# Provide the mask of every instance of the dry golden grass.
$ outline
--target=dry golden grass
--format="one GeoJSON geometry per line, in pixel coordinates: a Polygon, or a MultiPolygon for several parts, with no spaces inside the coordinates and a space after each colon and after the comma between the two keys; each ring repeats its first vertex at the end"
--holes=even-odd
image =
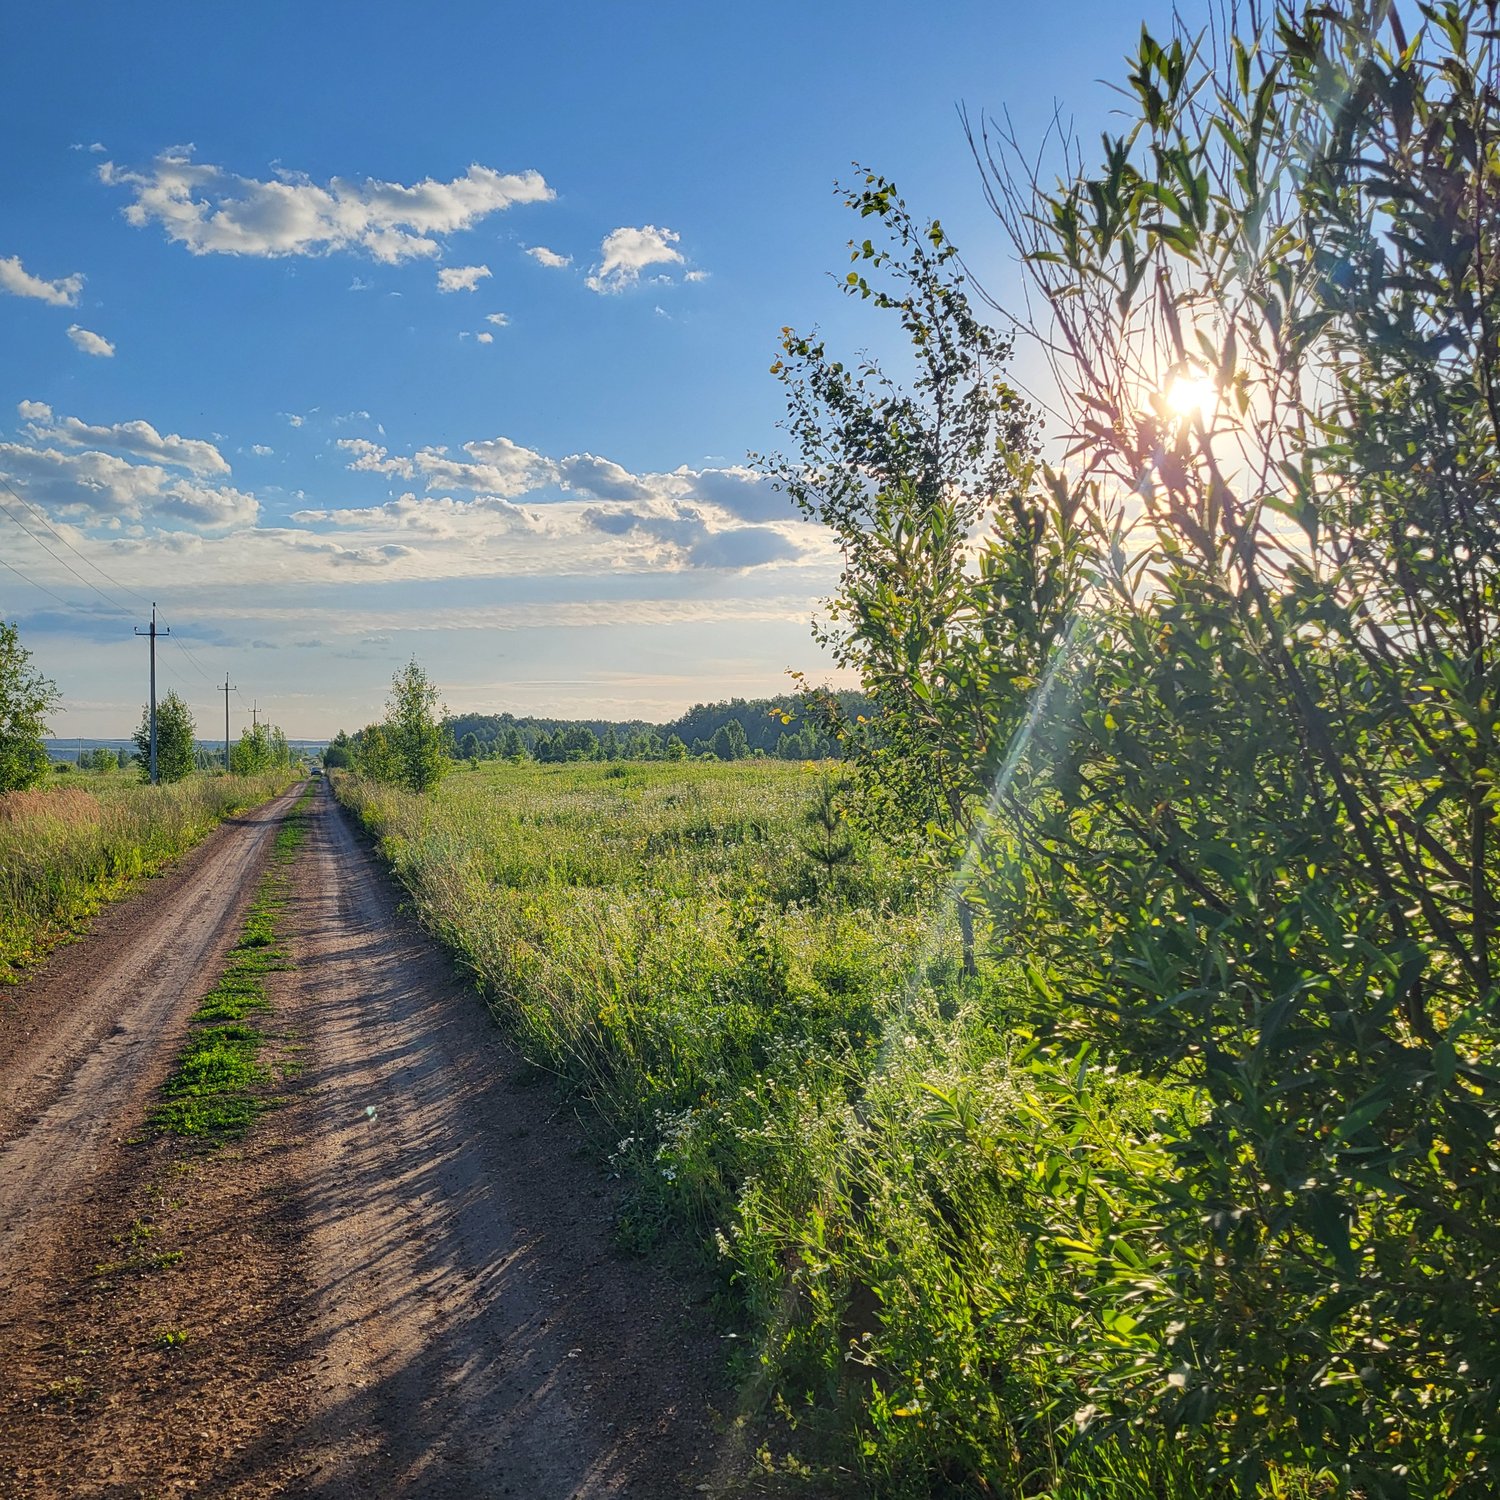
{"type": "Polygon", "coordinates": [[[103,817],[103,806],[97,797],[79,788],[68,786],[31,789],[0,794],[0,824],[23,825],[46,819],[69,829],[97,825],[103,817]]]}
{"type": "Polygon", "coordinates": [[[256,778],[191,777],[174,785],[150,787],[124,775],[101,775],[90,791],[74,785],[53,786],[0,795],[0,984],[10,982],[138,878],[158,870],[189,849],[231,813],[264,801],[288,784],[286,772],[256,778]]]}

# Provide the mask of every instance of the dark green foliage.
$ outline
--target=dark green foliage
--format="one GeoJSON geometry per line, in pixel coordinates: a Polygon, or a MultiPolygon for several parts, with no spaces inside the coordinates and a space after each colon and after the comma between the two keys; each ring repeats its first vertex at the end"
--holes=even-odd
{"type": "Polygon", "coordinates": [[[350,736],[341,729],[325,748],[322,758],[324,766],[328,768],[350,768],[354,763],[354,753],[350,736]]]}
{"type": "Polygon", "coordinates": [[[840,873],[854,860],[857,846],[854,831],[849,820],[847,798],[850,787],[846,779],[826,773],[818,779],[814,800],[803,816],[810,835],[802,846],[818,874],[819,885],[826,890],[834,885],[840,873]]]}
{"type": "Polygon", "coordinates": [[[749,753],[749,747],[744,728],[739,719],[732,718],[715,732],[707,747],[720,760],[736,760],[745,758],[749,753]]]}
{"type": "Polygon", "coordinates": [[[433,789],[447,769],[449,734],[443,723],[444,714],[436,687],[414,658],[393,679],[384,728],[388,753],[384,763],[385,777],[408,790],[421,793],[433,789]]]}
{"type": "Polygon", "coordinates": [[[1035,766],[1023,825],[1034,856],[995,870],[996,912],[1009,923],[1021,909],[1047,972],[1038,987],[1084,1015],[1136,1067],[1202,1079],[1213,1108],[1176,1146],[1186,1174],[1166,1226],[1175,1294],[1143,1307],[1182,1381],[1164,1394],[1137,1389],[1169,1421],[1218,1426],[1227,1456],[1248,1476],[1317,1442],[1366,1493],[1435,1493],[1458,1477],[1486,1489],[1500,1460],[1496,1299],[1500,1292],[1500,1074],[1496,1070],[1494,920],[1500,877],[1494,846],[1500,561],[1496,514],[1500,190],[1491,6],[1457,2],[1411,47],[1395,16],[1383,37],[1355,4],[1288,12],[1261,46],[1235,41],[1216,73],[1184,44],[1143,39],[1132,73],[1136,128],[1106,144],[1106,160],[1019,217],[997,196],[1042,289],[1076,351],[1077,439],[1095,467],[1143,495],[1146,515],[1131,539],[1111,537],[1104,486],[1091,497],[1107,609],[1070,678],[1075,703],[1060,764],[1035,766]],[[1157,370],[1168,395],[1132,411],[1118,398],[1131,370],[1157,370]],[[1206,408],[1173,406],[1172,379],[1210,381],[1206,408]]]}
{"type": "Polygon", "coordinates": [[[870,701],[863,694],[844,692],[812,696],[802,693],[755,700],[736,699],[697,705],[677,719],[655,726],[639,721],[572,720],[469,714],[450,717],[445,726],[460,742],[473,733],[482,754],[513,758],[527,754],[544,761],[578,759],[578,749],[587,745],[580,732],[587,729],[599,743],[592,753],[603,759],[655,760],[668,758],[668,744],[674,736],[686,746],[700,743],[707,749],[719,731],[736,720],[745,740],[745,754],[759,752],[788,759],[819,759],[842,754],[840,743],[826,726],[826,705],[837,704],[843,717],[852,723],[870,712],[870,701]],[[571,750],[558,756],[554,745],[559,734],[571,736],[571,750]]]}
{"type": "Polygon", "coordinates": [[[414,658],[394,675],[384,722],[367,726],[353,736],[336,737],[329,747],[336,759],[325,764],[350,763],[364,776],[416,792],[425,792],[436,786],[451,765],[452,735],[439,700],[439,691],[414,658]]]}
{"type": "Polygon", "coordinates": [[[1011,344],[974,315],[951,241],[937,222],[919,226],[889,182],[872,175],[844,201],[863,218],[875,218],[891,244],[853,243],[845,291],[897,316],[918,371],[906,392],[869,359],[852,368],[829,356],[822,342],[787,331],[775,370],[786,387],[795,458],[772,460],[771,471],[804,514],[831,528],[845,563],[825,639],[840,664],[858,671],[873,711],[852,716],[830,701],[829,717],[852,755],[865,791],[864,811],[889,833],[944,848],[971,835],[1024,704],[1024,685],[1040,680],[1066,627],[1081,578],[1070,491],[1033,486],[1034,418],[1026,403],[998,375],[1011,344]],[[978,565],[969,565],[974,532],[982,533],[978,565]]]}
{"type": "MultiPolygon", "coordinates": [[[[159,782],[167,784],[181,780],[195,770],[195,722],[190,708],[174,688],[158,701],[156,714],[157,768],[159,782]]],[[[143,706],[141,722],[133,736],[136,747],[136,759],[142,779],[150,780],[150,749],[151,733],[150,704],[143,706]]]]}
{"type": "MultiPolygon", "coordinates": [[[[1089,1038],[1117,1067],[1203,1102],[1162,1125],[1174,1170],[1085,1232],[1031,1225],[1031,1257],[1051,1274],[1085,1268],[1089,1289],[1051,1354],[1086,1374],[1082,1422],[1094,1435],[1181,1431],[1205,1446],[1225,1484],[1246,1495],[1302,1465],[1365,1497],[1492,1493],[1500,1465],[1500,1094],[1495,936],[1500,639],[1500,214],[1494,6],[1469,0],[1427,8],[1427,29],[1409,39],[1393,9],[1352,3],[1287,8],[1258,36],[1142,38],[1126,91],[1132,113],[1094,166],[1044,184],[994,135],[975,134],[996,207],[1028,270],[1068,407],[1068,473],[1039,465],[989,494],[997,527],[962,557],[939,499],[922,501],[932,444],[903,442],[919,402],[789,336],[793,429],[804,451],[783,476],[845,544],[840,646],[878,700],[875,808],[933,807],[929,837],[960,833],[962,889],[990,915],[994,949],[1024,958],[1036,1024],[1053,1037],[1089,1038]]],[[[921,250],[889,185],[872,178],[851,205],[894,232],[914,294],[895,297],[930,390],[947,273],[921,250]]],[[[970,327],[954,335],[979,360],[994,343],[970,327]]]]}
{"type": "Polygon", "coordinates": [[[59,701],[55,684],[30,667],[31,653],[21,646],[16,623],[0,620],[0,794],[36,785],[48,775],[49,761],[42,739],[47,732],[46,717],[59,701]]]}
{"type": "Polygon", "coordinates": [[[290,768],[294,759],[285,735],[279,727],[266,724],[256,724],[243,730],[240,740],[230,748],[230,768],[236,775],[256,775],[290,768]]]}

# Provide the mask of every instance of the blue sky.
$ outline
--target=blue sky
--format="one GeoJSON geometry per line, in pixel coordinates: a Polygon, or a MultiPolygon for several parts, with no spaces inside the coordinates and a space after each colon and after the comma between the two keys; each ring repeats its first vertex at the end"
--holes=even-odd
{"type": "Polygon", "coordinates": [[[956,115],[1008,109],[1024,139],[1040,139],[1056,102],[1094,138],[1144,13],[1159,21],[1167,7],[1064,0],[1049,4],[762,3],[754,6],[555,4],[131,6],[24,7],[9,16],[0,67],[0,477],[0,608],[64,694],[59,734],[122,735],[136,722],[145,693],[145,647],[130,633],[156,599],[174,635],[161,654],[162,681],[187,696],[208,735],[223,719],[210,679],[235,681],[235,723],[255,700],[293,735],[319,736],[377,718],[393,670],[415,652],[456,709],[667,718],[699,699],[784,690],[787,667],[824,672],[807,621],[837,572],[827,542],[747,467],[747,453],[776,448],[782,395],[769,373],[781,326],[820,327],[839,351],[880,344],[881,325],[835,289],[854,222],[832,191],[857,159],[896,179],[916,213],[941,217],[987,285],[1004,297],[1013,280],[956,115]]]}

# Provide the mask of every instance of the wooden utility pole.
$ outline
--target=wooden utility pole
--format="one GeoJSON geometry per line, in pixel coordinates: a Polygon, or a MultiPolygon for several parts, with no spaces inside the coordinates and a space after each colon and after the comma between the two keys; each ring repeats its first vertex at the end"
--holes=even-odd
{"type": "Polygon", "coordinates": [[[230,771],[230,716],[229,693],[235,689],[230,683],[227,671],[223,689],[225,701],[224,767],[226,776],[230,771]]]}
{"type": "Polygon", "coordinates": [[[156,619],[156,606],[153,600],[151,621],[148,629],[135,627],[134,634],[149,637],[150,679],[149,718],[149,778],[152,785],[158,784],[156,683],[156,642],[158,635],[170,635],[169,627],[158,630],[156,619]]]}

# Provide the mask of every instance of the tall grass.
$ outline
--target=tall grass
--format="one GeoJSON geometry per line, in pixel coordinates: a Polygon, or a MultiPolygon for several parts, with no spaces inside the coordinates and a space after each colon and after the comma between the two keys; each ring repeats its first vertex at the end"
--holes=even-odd
{"type": "Polygon", "coordinates": [[[90,776],[87,788],[72,784],[0,795],[0,982],[14,982],[25,967],[36,961],[109,900],[121,894],[136,879],[155,872],[193,846],[227,816],[268,799],[289,784],[286,773],[251,778],[191,777],[171,785],[150,787],[121,775],[90,776]]]}
{"type": "MultiPolygon", "coordinates": [[[[1154,1180],[1174,1172],[1160,1126],[1195,1099],[1121,1076],[1064,1042],[1035,1035],[1009,1001],[1015,979],[1002,965],[967,981],[934,892],[889,852],[851,839],[847,858],[830,862],[817,815],[833,770],[763,762],[734,764],[502,766],[456,775],[425,799],[341,775],[335,789],[372,833],[426,922],[463,962],[528,1057],[592,1105],[611,1160],[633,1186],[620,1232],[643,1253],[685,1240],[702,1248],[722,1276],[725,1308],[739,1323],[744,1413],[764,1464],[823,1493],[844,1483],[869,1493],[1163,1497],[1238,1493],[1208,1473],[1206,1454],[1164,1432],[1112,1430],[1095,1422],[1090,1393],[1131,1337],[1131,1319],[1098,1299],[1101,1253],[1152,1282],[1154,1180]]],[[[1318,1493],[1312,1481],[1282,1474],[1278,1494],[1318,1493]]],[[[1145,1344],[1136,1351],[1148,1377],[1166,1379],[1145,1344]]]]}

